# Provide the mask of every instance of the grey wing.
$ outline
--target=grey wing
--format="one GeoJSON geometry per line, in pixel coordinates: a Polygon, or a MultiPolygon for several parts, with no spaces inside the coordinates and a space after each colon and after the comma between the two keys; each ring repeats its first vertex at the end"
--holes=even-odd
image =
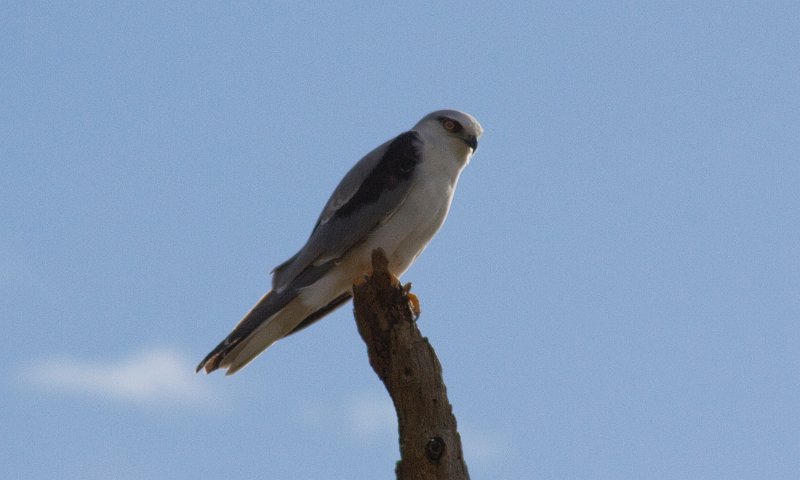
{"type": "Polygon", "coordinates": [[[415,132],[409,131],[381,145],[361,159],[345,176],[335,190],[325,206],[305,246],[296,254],[273,270],[273,289],[280,290],[294,280],[310,267],[316,267],[340,259],[349,251],[367,238],[372,231],[389,217],[402,203],[408,193],[416,165],[421,161],[419,153],[421,140],[415,132]]]}

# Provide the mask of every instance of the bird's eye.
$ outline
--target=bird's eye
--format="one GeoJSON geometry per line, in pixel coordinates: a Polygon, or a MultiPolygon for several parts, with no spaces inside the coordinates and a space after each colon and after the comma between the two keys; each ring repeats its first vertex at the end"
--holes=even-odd
{"type": "Polygon", "coordinates": [[[456,133],[462,130],[463,128],[459,123],[453,120],[445,117],[442,121],[442,125],[445,130],[452,133],[456,133]]]}

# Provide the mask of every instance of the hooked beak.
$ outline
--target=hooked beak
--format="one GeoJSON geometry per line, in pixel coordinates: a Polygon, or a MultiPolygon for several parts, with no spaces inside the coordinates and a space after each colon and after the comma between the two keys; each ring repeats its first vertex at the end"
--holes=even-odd
{"type": "Polygon", "coordinates": [[[475,136],[471,136],[467,138],[462,138],[462,141],[470,147],[472,148],[473,152],[474,153],[477,149],[478,144],[477,139],[475,136]]]}

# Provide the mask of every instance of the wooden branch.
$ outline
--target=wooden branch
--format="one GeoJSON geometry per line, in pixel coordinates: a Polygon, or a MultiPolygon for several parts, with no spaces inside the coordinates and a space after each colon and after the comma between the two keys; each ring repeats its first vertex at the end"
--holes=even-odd
{"type": "Polygon", "coordinates": [[[397,463],[395,471],[398,480],[425,479],[469,479],[468,472],[463,458],[461,442],[452,408],[448,400],[439,361],[427,338],[422,337],[409,304],[408,292],[410,284],[404,287],[387,271],[388,262],[383,251],[379,249],[372,252],[373,273],[364,283],[353,287],[354,314],[360,335],[367,345],[370,364],[386,387],[394,403],[398,419],[401,460],[397,463]]]}

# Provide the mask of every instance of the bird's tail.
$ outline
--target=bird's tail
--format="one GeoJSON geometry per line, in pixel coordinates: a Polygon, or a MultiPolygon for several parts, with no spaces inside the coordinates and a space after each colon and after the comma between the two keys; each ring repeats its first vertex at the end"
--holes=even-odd
{"type": "Polygon", "coordinates": [[[198,372],[202,369],[210,373],[220,368],[227,369],[226,375],[230,375],[241,369],[273,343],[291,332],[312,312],[299,301],[296,294],[290,294],[285,291],[278,293],[270,291],[250,310],[228,336],[199,363],[196,370],[198,372]]]}

